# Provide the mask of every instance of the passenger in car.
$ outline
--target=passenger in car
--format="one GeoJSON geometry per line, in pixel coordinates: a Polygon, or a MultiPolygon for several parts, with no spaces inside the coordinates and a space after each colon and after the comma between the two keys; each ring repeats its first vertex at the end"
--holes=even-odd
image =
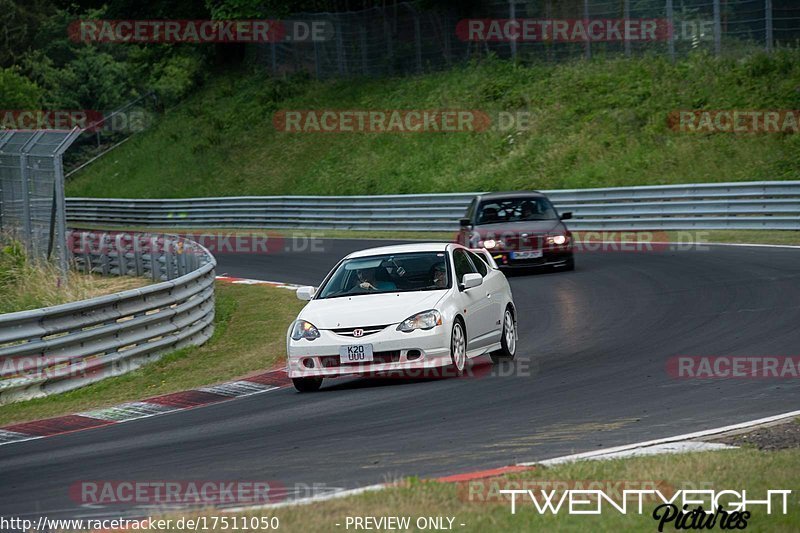
{"type": "Polygon", "coordinates": [[[442,288],[446,288],[447,282],[445,264],[442,262],[434,265],[433,280],[432,284],[436,287],[442,288]]]}

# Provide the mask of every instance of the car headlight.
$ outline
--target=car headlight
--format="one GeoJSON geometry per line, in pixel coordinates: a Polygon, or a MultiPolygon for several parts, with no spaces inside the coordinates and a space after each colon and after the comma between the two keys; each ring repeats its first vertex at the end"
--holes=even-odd
{"type": "Polygon", "coordinates": [[[503,243],[499,240],[489,239],[483,241],[479,241],[479,247],[482,247],[488,249],[492,249],[496,247],[501,247],[503,243]]]}
{"type": "Polygon", "coordinates": [[[554,235],[556,236],[552,236],[548,237],[548,241],[550,244],[561,245],[565,244],[567,241],[567,239],[566,235],[554,235]]]}
{"type": "Polygon", "coordinates": [[[296,320],[292,329],[291,338],[296,341],[304,338],[308,340],[313,340],[320,337],[320,334],[317,328],[312,324],[304,320],[296,320]]]}
{"type": "Polygon", "coordinates": [[[409,332],[417,329],[426,330],[432,329],[434,327],[442,324],[442,315],[436,310],[428,310],[412,316],[406,319],[398,325],[397,330],[404,332],[409,332]]]}

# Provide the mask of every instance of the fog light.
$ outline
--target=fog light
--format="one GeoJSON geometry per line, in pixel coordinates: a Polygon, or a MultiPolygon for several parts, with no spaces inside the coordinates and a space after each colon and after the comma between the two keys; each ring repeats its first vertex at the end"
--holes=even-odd
{"type": "Polygon", "coordinates": [[[307,358],[303,360],[303,366],[305,366],[307,368],[314,368],[315,366],[314,360],[310,358],[307,358]]]}
{"type": "Polygon", "coordinates": [[[420,350],[413,349],[415,350],[409,350],[406,355],[406,359],[409,361],[418,359],[422,356],[420,350]]]}

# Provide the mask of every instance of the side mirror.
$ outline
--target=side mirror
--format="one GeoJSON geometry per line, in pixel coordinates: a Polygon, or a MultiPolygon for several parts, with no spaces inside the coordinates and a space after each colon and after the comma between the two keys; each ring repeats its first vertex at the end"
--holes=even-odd
{"type": "Polygon", "coordinates": [[[472,225],[471,219],[467,218],[461,218],[459,221],[460,226],[463,227],[468,227],[472,225]]]}
{"type": "Polygon", "coordinates": [[[312,286],[304,286],[296,289],[296,295],[299,300],[310,301],[314,296],[317,290],[312,286]]]}
{"type": "Polygon", "coordinates": [[[464,290],[465,290],[482,285],[483,281],[483,277],[478,273],[468,273],[463,276],[461,284],[464,290]]]}
{"type": "Polygon", "coordinates": [[[573,217],[573,213],[571,212],[564,212],[566,213],[562,213],[560,217],[561,220],[565,220],[572,219],[573,217]]]}

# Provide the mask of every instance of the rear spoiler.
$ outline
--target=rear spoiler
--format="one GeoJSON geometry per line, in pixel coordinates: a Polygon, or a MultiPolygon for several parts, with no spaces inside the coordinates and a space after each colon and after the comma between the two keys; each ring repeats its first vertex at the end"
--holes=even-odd
{"type": "Polygon", "coordinates": [[[480,257],[492,268],[496,270],[498,267],[494,259],[491,255],[489,251],[484,248],[474,248],[469,250],[474,253],[480,257]]]}

